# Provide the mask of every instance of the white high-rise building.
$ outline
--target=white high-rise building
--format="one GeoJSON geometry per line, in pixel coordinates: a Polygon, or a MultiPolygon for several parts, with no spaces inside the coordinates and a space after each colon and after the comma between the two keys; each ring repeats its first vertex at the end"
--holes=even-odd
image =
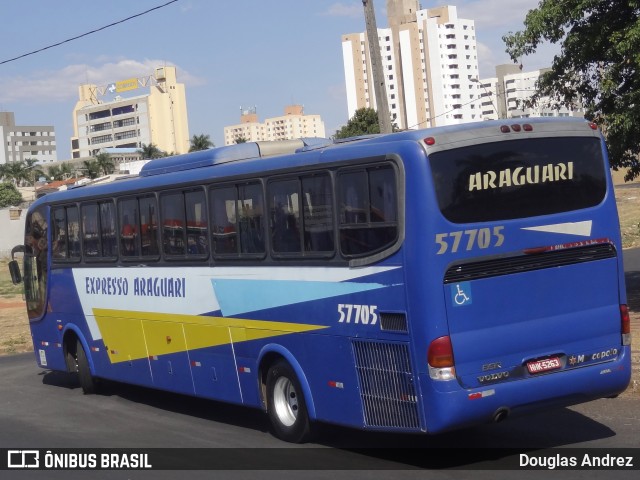
{"type": "Polygon", "coordinates": [[[531,71],[521,71],[521,66],[510,64],[496,65],[496,77],[483,79],[479,82],[482,88],[482,112],[483,119],[542,117],[584,116],[584,108],[578,103],[572,108],[557,105],[548,97],[542,97],[534,107],[526,103],[536,91],[537,81],[542,74],[549,70],[548,68],[531,71]]]}
{"type": "MultiPolygon", "coordinates": [[[[382,67],[384,72],[386,94],[392,119],[399,129],[408,129],[462,123],[482,119],[480,93],[483,89],[478,81],[478,64],[474,20],[458,19],[456,6],[445,6],[429,9],[419,9],[418,0],[387,0],[388,28],[378,29],[382,67]]],[[[359,109],[366,107],[376,108],[373,76],[366,33],[355,33],[342,36],[343,56],[349,118],[359,109]]]]}

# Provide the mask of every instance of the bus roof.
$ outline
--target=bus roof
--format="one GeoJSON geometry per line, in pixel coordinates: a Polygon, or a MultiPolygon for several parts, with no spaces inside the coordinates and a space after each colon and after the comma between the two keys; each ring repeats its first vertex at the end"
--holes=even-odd
{"type": "MultiPolygon", "coordinates": [[[[265,156],[270,159],[268,169],[274,171],[294,167],[331,162],[353,158],[388,154],[396,149],[391,144],[411,142],[418,142],[427,148],[428,153],[465,144],[501,140],[517,130],[511,128],[515,125],[529,124],[536,133],[552,136],[569,135],[600,135],[596,127],[584,119],[566,117],[562,118],[535,118],[500,120],[477,122],[384,134],[359,136],[335,141],[323,138],[314,138],[269,142],[249,142],[152,160],[143,167],[139,175],[132,175],[116,182],[104,184],[73,187],[65,191],[48,194],[37,200],[33,205],[96,198],[136,191],[149,191],[170,185],[186,184],[191,181],[256,174],[265,170],[265,156]],[[427,138],[434,138],[435,145],[428,145],[427,138]],[[382,149],[379,144],[389,144],[382,149]],[[507,126],[506,132],[500,129],[507,126]]],[[[513,139],[520,138],[512,134],[513,139]]]]}

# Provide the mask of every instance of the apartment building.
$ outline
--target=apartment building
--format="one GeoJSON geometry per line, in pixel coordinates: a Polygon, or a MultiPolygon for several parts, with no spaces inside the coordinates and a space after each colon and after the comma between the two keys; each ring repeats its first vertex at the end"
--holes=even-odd
{"type": "Polygon", "coordinates": [[[71,140],[71,153],[73,158],[78,158],[94,156],[105,148],[139,148],[143,145],[153,144],[167,153],[186,153],[190,148],[185,89],[184,84],[177,83],[176,67],[165,66],[156,68],[153,76],[130,79],[101,87],[88,83],[79,87],[79,99],[73,111],[74,136],[71,140]],[[149,93],[125,98],[119,92],[129,92],[147,86],[149,93]],[[104,99],[115,93],[109,100],[104,99]]]}
{"type": "MultiPolygon", "coordinates": [[[[480,85],[478,81],[478,63],[474,21],[458,18],[456,6],[444,6],[428,9],[419,9],[418,0],[387,0],[388,28],[378,28],[381,62],[384,73],[386,95],[392,120],[399,129],[421,128],[432,126],[456,124],[481,119],[480,106],[480,85]]],[[[353,33],[342,36],[343,58],[349,118],[358,109],[368,107],[376,109],[373,75],[366,33],[353,33]]]]}
{"type": "Polygon", "coordinates": [[[265,119],[263,123],[259,122],[256,108],[242,110],[240,124],[228,126],[224,128],[225,145],[231,145],[237,143],[238,139],[243,139],[247,141],[261,141],[284,140],[309,137],[325,137],[325,127],[320,115],[312,115],[304,114],[304,109],[302,105],[290,105],[285,108],[284,115],[265,119]]]}
{"type": "Polygon", "coordinates": [[[478,81],[483,89],[481,102],[483,119],[542,117],[584,116],[584,108],[578,104],[570,108],[563,106],[558,106],[548,97],[543,97],[534,105],[526,105],[528,101],[536,91],[536,85],[539,77],[550,69],[546,68],[530,71],[522,71],[521,66],[512,64],[496,65],[496,76],[478,81]]]}
{"type": "Polygon", "coordinates": [[[14,112],[0,112],[0,137],[2,140],[2,146],[0,149],[0,164],[3,164],[22,161],[28,159],[34,159],[43,164],[49,163],[57,161],[57,156],[55,134],[55,130],[53,126],[22,126],[16,125],[14,112]]]}

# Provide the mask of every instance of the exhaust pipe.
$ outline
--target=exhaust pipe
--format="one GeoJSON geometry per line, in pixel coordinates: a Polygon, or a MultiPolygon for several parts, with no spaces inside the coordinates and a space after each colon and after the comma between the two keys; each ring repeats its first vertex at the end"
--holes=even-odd
{"type": "Polygon", "coordinates": [[[494,423],[498,423],[504,420],[509,416],[510,412],[510,410],[506,407],[502,407],[498,409],[497,409],[493,415],[493,421],[494,423]]]}

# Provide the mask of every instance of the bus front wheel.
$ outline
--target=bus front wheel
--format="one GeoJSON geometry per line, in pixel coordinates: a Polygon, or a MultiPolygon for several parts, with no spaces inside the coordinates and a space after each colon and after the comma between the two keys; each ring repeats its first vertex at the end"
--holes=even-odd
{"type": "Polygon", "coordinates": [[[78,339],[76,347],[76,369],[78,374],[79,382],[84,394],[92,394],[97,392],[97,380],[92,376],[88,360],[84,349],[81,342],[78,339]]]}
{"type": "Polygon", "coordinates": [[[267,412],[276,437],[288,442],[297,443],[303,443],[311,438],[311,424],[301,387],[296,375],[291,366],[286,362],[281,360],[272,365],[268,371],[266,384],[267,390],[267,412]]]}

